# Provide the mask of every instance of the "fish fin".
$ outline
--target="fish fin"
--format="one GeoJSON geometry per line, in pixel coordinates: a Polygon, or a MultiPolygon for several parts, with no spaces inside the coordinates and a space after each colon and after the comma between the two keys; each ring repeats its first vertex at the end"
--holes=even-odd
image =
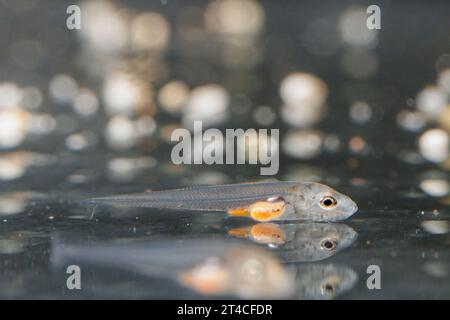
{"type": "Polygon", "coordinates": [[[153,192],[153,190],[148,188],[144,190],[145,193],[149,192],[153,192]]]}

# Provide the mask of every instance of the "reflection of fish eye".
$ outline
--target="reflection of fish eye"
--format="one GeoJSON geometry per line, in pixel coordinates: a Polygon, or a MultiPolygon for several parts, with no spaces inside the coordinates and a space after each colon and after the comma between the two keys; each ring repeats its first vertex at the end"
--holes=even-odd
{"type": "Polygon", "coordinates": [[[337,201],[334,197],[330,196],[324,196],[320,201],[320,203],[321,207],[326,209],[330,209],[336,206],[337,205],[337,201]]]}
{"type": "Polygon", "coordinates": [[[335,249],[337,245],[337,242],[331,239],[323,239],[320,244],[321,248],[325,250],[330,251],[335,249]]]}
{"type": "Polygon", "coordinates": [[[250,259],[246,261],[245,261],[243,266],[242,267],[242,274],[245,280],[255,283],[261,281],[264,275],[264,266],[262,262],[256,259],[250,259]]]}
{"type": "Polygon", "coordinates": [[[322,294],[325,294],[330,295],[334,294],[335,290],[334,284],[327,282],[323,284],[322,284],[321,288],[322,294]]]}

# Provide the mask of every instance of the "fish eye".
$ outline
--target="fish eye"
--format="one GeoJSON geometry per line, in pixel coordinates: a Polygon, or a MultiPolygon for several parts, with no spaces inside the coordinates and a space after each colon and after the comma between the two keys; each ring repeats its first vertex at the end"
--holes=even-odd
{"type": "Polygon", "coordinates": [[[323,239],[320,244],[321,248],[325,250],[330,251],[335,249],[337,245],[337,242],[331,239],[323,239]]]}
{"type": "Polygon", "coordinates": [[[326,209],[330,209],[336,206],[337,205],[337,201],[334,197],[330,196],[324,196],[320,201],[320,203],[321,207],[326,209]]]}

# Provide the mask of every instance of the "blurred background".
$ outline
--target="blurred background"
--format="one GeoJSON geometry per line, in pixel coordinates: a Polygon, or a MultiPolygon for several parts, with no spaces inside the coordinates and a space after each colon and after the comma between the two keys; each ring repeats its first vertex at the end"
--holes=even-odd
{"type": "MultiPolygon", "coordinates": [[[[0,297],[59,297],[60,291],[42,284],[34,275],[46,269],[52,232],[71,231],[76,239],[88,237],[110,239],[174,233],[189,237],[201,233],[215,233],[226,225],[220,217],[205,215],[172,219],[165,216],[150,216],[134,211],[108,212],[94,223],[83,215],[75,200],[93,196],[203,184],[221,184],[262,179],[258,165],[174,165],[170,159],[172,130],[182,127],[190,129],[194,120],[203,120],[204,127],[227,128],[280,128],[280,170],[274,179],[320,181],[348,194],[358,203],[360,210],[348,223],[360,234],[352,249],[334,257],[337,263],[348,262],[363,278],[344,298],[450,297],[450,289],[441,284],[450,277],[448,246],[450,187],[448,179],[450,116],[450,2],[395,1],[277,1],[235,0],[191,1],[116,1],[96,0],[79,2],[39,0],[0,0],[0,198],[0,257],[4,263],[0,265],[0,297]],[[365,286],[365,268],[373,261],[384,266],[389,280],[380,291],[369,291],[365,286]],[[66,9],[71,3],[81,7],[81,30],[68,30],[66,9]],[[381,30],[366,28],[367,6],[377,4],[381,10],[381,30]]],[[[255,134],[246,146],[246,152],[258,149],[258,138],[255,134]]],[[[163,297],[176,297],[171,290],[163,297]]]]}

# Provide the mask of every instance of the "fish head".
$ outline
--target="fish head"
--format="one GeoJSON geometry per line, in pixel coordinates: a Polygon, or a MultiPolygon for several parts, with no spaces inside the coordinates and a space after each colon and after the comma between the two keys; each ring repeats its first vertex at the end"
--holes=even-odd
{"type": "Polygon", "coordinates": [[[349,197],[325,185],[318,183],[305,183],[294,187],[293,190],[292,196],[289,200],[290,204],[293,208],[291,215],[291,219],[305,219],[313,221],[336,221],[346,219],[354,214],[358,209],[356,203],[349,197]]]}
{"type": "Polygon", "coordinates": [[[344,224],[334,223],[303,223],[292,225],[295,226],[295,235],[285,249],[286,260],[291,261],[319,261],[330,257],[354,243],[358,235],[354,229],[344,224]]]}

